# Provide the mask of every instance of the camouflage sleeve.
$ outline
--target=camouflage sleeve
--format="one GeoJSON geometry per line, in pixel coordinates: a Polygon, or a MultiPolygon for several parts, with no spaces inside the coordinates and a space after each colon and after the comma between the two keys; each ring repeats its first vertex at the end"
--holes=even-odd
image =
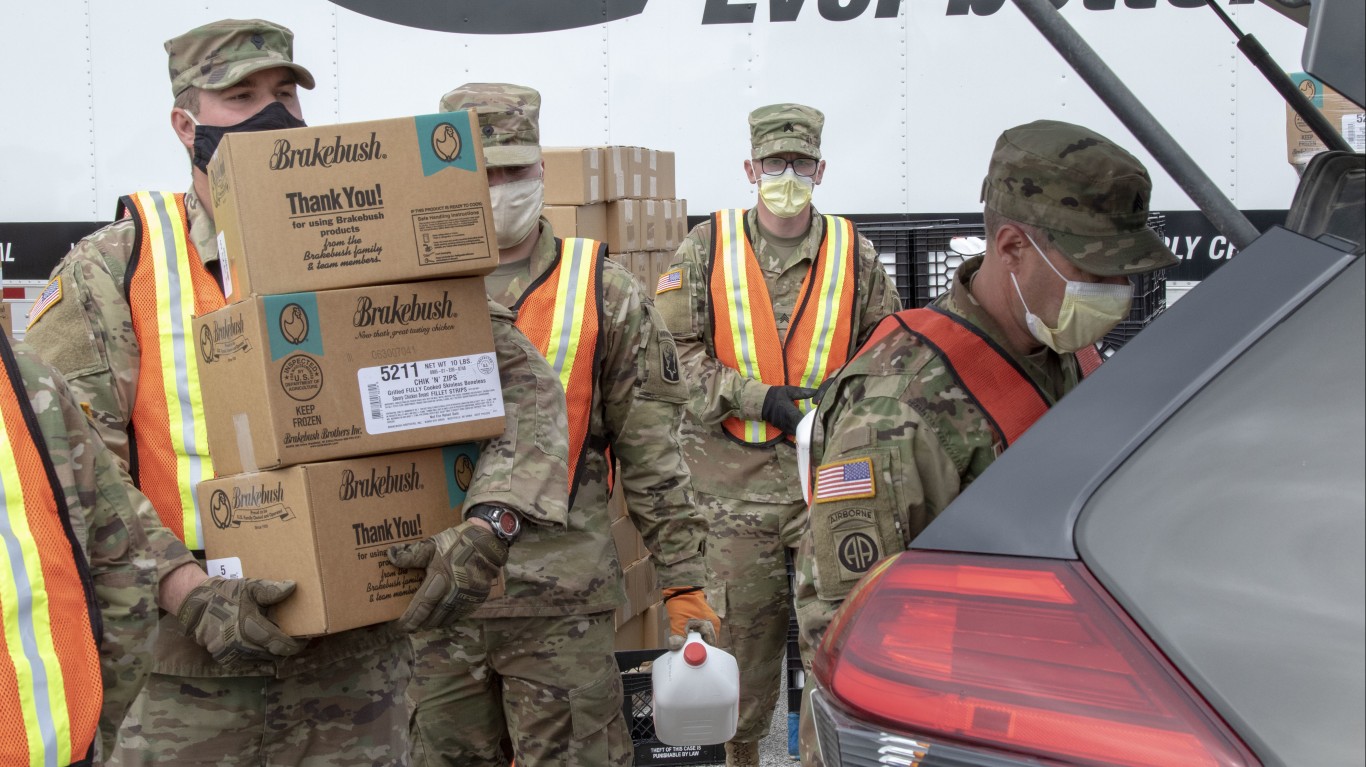
{"type": "Polygon", "coordinates": [[[860,250],[859,258],[862,274],[867,275],[867,279],[863,281],[865,285],[859,323],[857,330],[857,347],[861,347],[883,318],[902,310],[903,306],[893,281],[881,264],[875,247],[864,235],[859,235],[860,250]]]}
{"type": "Polygon", "coordinates": [[[565,526],[568,519],[568,425],[564,394],[554,370],[513,325],[514,314],[491,300],[489,306],[505,408],[505,429],[503,434],[483,444],[466,502],[467,507],[480,503],[492,503],[515,509],[530,523],[565,526]]]}
{"type": "Polygon", "coordinates": [[[732,417],[754,420],[760,419],[763,400],[768,388],[762,381],[745,377],[739,372],[723,364],[710,353],[710,293],[704,266],[711,237],[711,223],[703,223],[694,228],[680,246],[670,270],[681,270],[680,286],[657,293],[655,300],[660,315],[676,340],[682,369],[690,388],[689,410],[703,423],[714,424],[732,417]]]}
{"type": "Polygon", "coordinates": [[[151,506],[133,487],[90,425],[62,378],[20,343],[15,347],[30,398],[70,512],[72,526],[88,563],[103,629],[99,651],[104,691],[100,727],[104,753],[109,754],[121,721],[149,674],[156,628],[157,560],[139,521],[139,506],[151,506]]]}
{"type": "Polygon", "coordinates": [[[819,605],[802,607],[803,633],[812,638],[808,627],[818,624],[817,637],[851,588],[878,561],[903,549],[961,489],[959,467],[944,447],[930,420],[915,406],[915,379],[925,371],[895,375],[864,376],[856,369],[841,371],[831,394],[821,402],[812,447],[812,481],[809,520],[802,546],[806,554],[801,580],[807,580],[819,605]]]}
{"type": "Polygon", "coordinates": [[[627,507],[653,558],[661,587],[703,585],[706,577],[702,553],[707,531],[706,522],[695,508],[690,474],[680,446],[680,422],[688,397],[674,342],[651,302],[629,272],[614,261],[604,263],[604,349],[601,391],[613,453],[620,463],[618,478],[626,494],[627,507]]]}
{"type": "Polygon", "coordinates": [[[106,446],[115,453],[126,469],[130,462],[127,431],[135,398],[139,364],[139,348],[133,333],[131,310],[125,298],[122,281],[134,235],[131,221],[113,224],[78,242],[53,271],[53,280],[60,282],[60,298],[30,323],[25,341],[65,377],[77,402],[86,409],[106,446]]]}
{"type": "MultiPolygon", "coordinates": [[[[128,428],[135,398],[140,359],[138,344],[133,333],[131,311],[123,292],[124,271],[133,246],[134,232],[131,221],[113,223],[79,242],[56,267],[52,278],[61,282],[61,298],[31,322],[24,340],[66,378],[72,396],[89,419],[103,444],[112,452],[122,472],[130,466],[128,428]]],[[[137,507],[161,576],[194,559],[175,534],[166,529],[150,504],[143,503],[137,507]]]]}

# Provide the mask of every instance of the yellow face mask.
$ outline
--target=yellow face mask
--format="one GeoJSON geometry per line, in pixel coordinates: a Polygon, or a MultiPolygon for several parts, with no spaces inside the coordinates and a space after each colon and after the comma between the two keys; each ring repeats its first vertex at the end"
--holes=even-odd
{"type": "Polygon", "coordinates": [[[814,183],[811,178],[798,176],[790,166],[785,172],[777,176],[762,176],[759,185],[760,197],[763,203],[772,213],[780,218],[791,218],[797,216],[811,201],[814,183]]]}
{"type": "Polygon", "coordinates": [[[1089,283],[1066,280],[1032,239],[1026,235],[1038,254],[1055,274],[1066,283],[1066,292],[1060,309],[1057,326],[1052,329],[1039,317],[1030,311],[1013,272],[1011,277],[1025,310],[1026,323],[1035,339],[1060,354],[1071,353],[1099,341],[1129,314],[1133,290],[1133,284],[1116,285],[1100,283],[1089,283]]]}

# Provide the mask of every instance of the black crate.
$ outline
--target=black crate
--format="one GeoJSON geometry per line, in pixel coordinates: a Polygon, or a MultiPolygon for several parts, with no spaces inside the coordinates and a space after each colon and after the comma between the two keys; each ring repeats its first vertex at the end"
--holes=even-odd
{"type": "Polygon", "coordinates": [[[652,680],[649,664],[664,653],[664,649],[632,651],[619,651],[615,653],[618,666],[621,671],[624,691],[623,714],[630,730],[634,748],[634,764],[640,767],[652,765],[702,765],[725,764],[724,746],[720,744],[703,746],[671,746],[661,743],[655,736],[652,703],[652,680]]]}
{"type": "MultiPolygon", "coordinates": [[[[918,302],[918,297],[925,292],[921,287],[923,283],[917,280],[918,272],[914,256],[917,234],[925,230],[960,226],[956,219],[936,219],[936,220],[860,223],[857,227],[858,231],[870,240],[879,254],[879,260],[892,278],[903,306],[907,308],[922,306],[929,301],[918,302]]],[[[976,229],[980,237],[980,224],[976,229]]]]}

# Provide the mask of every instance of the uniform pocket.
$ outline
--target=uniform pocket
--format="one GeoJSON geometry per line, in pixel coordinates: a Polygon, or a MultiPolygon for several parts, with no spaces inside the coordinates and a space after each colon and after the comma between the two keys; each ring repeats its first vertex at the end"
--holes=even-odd
{"type": "Polygon", "coordinates": [[[612,674],[597,681],[570,691],[569,696],[573,737],[577,740],[585,740],[607,727],[616,717],[621,715],[623,692],[620,675],[612,674]]]}

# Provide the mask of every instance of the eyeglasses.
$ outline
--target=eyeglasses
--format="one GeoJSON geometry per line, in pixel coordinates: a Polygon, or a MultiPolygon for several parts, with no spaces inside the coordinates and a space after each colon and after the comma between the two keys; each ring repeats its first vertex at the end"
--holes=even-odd
{"type": "Polygon", "coordinates": [[[773,156],[763,158],[758,161],[761,170],[764,175],[774,176],[783,174],[790,166],[798,176],[807,177],[813,177],[818,169],[819,161],[815,159],[803,157],[789,161],[781,157],[773,156]]]}

